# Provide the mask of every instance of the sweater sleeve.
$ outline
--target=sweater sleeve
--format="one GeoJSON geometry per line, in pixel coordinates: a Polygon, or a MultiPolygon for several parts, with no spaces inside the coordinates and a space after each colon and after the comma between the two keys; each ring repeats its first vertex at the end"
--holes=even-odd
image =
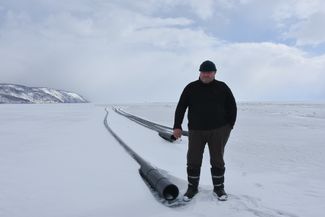
{"type": "Polygon", "coordinates": [[[183,91],[180,98],[176,108],[175,114],[174,123],[173,129],[182,129],[182,125],[181,127],[184,118],[185,112],[189,104],[188,99],[189,94],[188,86],[186,86],[183,91]]]}
{"type": "Polygon", "coordinates": [[[227,118],[228,122],[233,129],[234,126],[236,121],[237,115],[237,107],[235,99],[229,87],[226,84],[226,104],[227,118]]]}

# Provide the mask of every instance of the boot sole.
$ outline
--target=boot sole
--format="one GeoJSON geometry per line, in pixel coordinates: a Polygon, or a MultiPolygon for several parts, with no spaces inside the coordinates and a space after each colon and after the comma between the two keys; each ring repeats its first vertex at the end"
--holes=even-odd
{"type": "Polygon", "coordinates": [[[183,199],[184,202],[188,202],[192,200],[194,198],[189,198],[186,196],[184,196],[183,199]]]}
{"type": "Polygon", "coordinates": [[[189,197],[184,195],[183,198],[184,203],[185,202],[188,202],[192,200],[198,193],[198,192],[194,194],[193,197],[189,198],[189,197]]]}
{"type": "Polygon", "coordinates": [[[228,197],[228,195],[223,195],[219,197],[214,191],[213,194],[219,201],[227,201],[228,197]]]}

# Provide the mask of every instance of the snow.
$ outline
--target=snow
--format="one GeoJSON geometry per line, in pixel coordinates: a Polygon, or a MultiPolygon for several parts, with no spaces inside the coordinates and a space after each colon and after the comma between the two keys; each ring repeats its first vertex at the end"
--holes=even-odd
{"type": "MultiPolygon", "coordinates": [[[[229,194],[228,202],[220,202],[213,198],[208,151],[205,152],[200,183],[200,191],[196,198],[187,206],[176,208],[168,208],[156,200],[138,174],[139,166],[114,139],[104,127],[105,106],[90,104],[56,104],[0,105],[0,217],[30,217],[39,216],[56,217],[85,216],[89,217],[120,216],[185,216],[270,217],[299,217],[322,216],[325,209],[325,159],[324,135],[325,123],[325,104],[297,103],[240,103],[238,107],[238,120],[226,147],[226,190],[229,194]]],[[[157,133],[120,116],[110,109],[108,120],[110,126],[130,147],[153,165],[167,172],[183,194],[186,187],[186,160],[187,138],[185,137],[175,143],[169,143],[160,138],[157,133]]],[[[120,105],[123,110],[164,125],[172,126],[175,104],[172,103],[120,105]]]]}
{"type": "Polygon", "coordinates": [[[37,88],[40,90],[49,95],[53,96],[59,100],[60,102],[64,102],[64,98],[60,92],[56,90],[48,88],[37,88]]]}
{"type": "Polygon", "coordinates": [[[68,95],[72,97],[73,98],[79,99],[81,101],[86,101],[86,100],[82,98],[82,97],[75,93],[63,91],[61,91],[68,95]]]}
{"type": "Polygon", "coordinates": [[[77,94],[70,92],[60,90],[56,90],[51,88],[46,88],[28,87],[20,85],[6,84],[0,84],[0,103],[4,103],[8,104],[13,103],[66,103],[83,103],[88,102],[77,94]]]}

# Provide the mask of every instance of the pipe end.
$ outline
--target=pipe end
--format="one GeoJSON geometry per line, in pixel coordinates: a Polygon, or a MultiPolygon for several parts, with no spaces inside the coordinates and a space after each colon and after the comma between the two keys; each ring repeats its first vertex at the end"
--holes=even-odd
{"type": "Polygon", "coordinates": [[[163,193],[164,198],[169,201],[175,200],[178,196],[179,194],[179,190],[177,186],[173,184],[168,185],[164,190],[163,193]]]}

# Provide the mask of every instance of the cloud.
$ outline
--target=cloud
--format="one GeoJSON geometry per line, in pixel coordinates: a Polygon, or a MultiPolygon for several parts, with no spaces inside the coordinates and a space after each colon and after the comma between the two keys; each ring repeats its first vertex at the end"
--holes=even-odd
{"type": "Polygon", "coordinates": [[[265,43],[238,43],[224,46],[216,55],[224,71],[220,71],[220,76],[231,83],[235,87],[235,91],[240,99],[254,99],[258,100],[275,99],[282,100],[286,99],[297,100],[302,100],[306,98],[315,98],[320,96],[324,97],[325,91],[324,85],[325,77],[323,72],[325,69],[325,56],[312,57],[298,49],[289,47],[283,44],[265,43]],[[226,58],[231,56],[231,58],[226,58]]]}
{"type": "Polygon", "coordinates": [[[292,99],[324,98],[324,79],[325,60],[324,56],[311,56],[299,48],[294,48],[280,43],[270,42],[235,43],[220,38],[198,24],[206,20],[213,20],[217,13],[228,12],[242,6],[251,7],[253,0],[241,1],[239,6],[233,1],[201,1],[201,9],[193,7],[200,1],[186,1],[182,0],[168,1],[96,1],[84,0],[62,3],[55,1],[32,1],[33,8],[30,4],[21,4],[15,0],[1,2],[0,37],[0,57],[3,62],[0,66],[1,82],[19,83],[34,86],[44,86],[75,91],[94,101],[103,102],[176,101],[184,86],[189,82],[198,78],[198,65],[206,59],[214,60],[218,67],[218,79],[228,82],[239,100],[292,99]],[[181,13],[166,14],[167,9],[178,10],[181,13]],[[188,12],[196,16],[188,16],[188,12]],[[186,12],[179,9],[184,7],[186,12]]]}
{"type": "MultiPolygon", "coordinates": [[[[145,79],[155,71],[155,75],[159,78],[159,73],[165,73],[166,68],[164,60],[172,61],[177,59],[180,51],[184,52],[211,46],[217,43],[216,39],[199,30],[191,29],[192,20],[183,17],[169,18],[164,18],[148,16],[141,13],[123,8],[116,4],[105,4],[94,8],[90,7],[85,11],[83,6],[62,8],[58,5],[49,13],[44,15],[41,19],[37,19],[33,10],[18,10],[6,9],[5,14],[5,20],[0,29],[1,38],[0,43],[0,58],[4,61],[1,66],[2,78],[4,82],[16,82],[34,86],[45,86],[58,87],[62,89],[74,89],[81,90],[92,99],[103,99],[108,91],[125,84],[136,93],[138,88],[132,86],[133,81],[141,83],[141,79],[145,79]],[[156,63],[162,61],[161,66],[156,63]]],[[[112,95],[111,98],[120,98],[112,95]]],[[[157,77],[152,80],[157,82],[157,77]]],[[[139,94],[144,94],[141,90],[139,94]]]]}
{"type": "Polygon", "coordinates": [[[323,21],[325,18],[325,2],[320,0],[312,0],[308,1],[302,0],[291,0],[287,1],[278,2],[278,3],[274,11],[273,16],[278,23],[279,27],[284,30],[283,34],[282,34],[284,38],[294,39],[296,41],[296,45],[301,46],[306,45],[310,45],[314,46],[325,42],[325,32],[323,26],[323,21]]]}
{"type": "Polygon", "coordinates": [[[214,9],[216,2],[217,1],[209,0],[190,0],[189,3],[191,8],[200,18],[204,20],[209,18],[212,17],[213,13],[214,13],[214,9]]]}
{"type": "Polygon", "coordinates": [[[325,13],[315,13],[310,16],[306,19],[298,22],[290,27],[289,31],[284,35],[288,38],[296,38],[296,43],[298,46],[309,45],[316,45],[320,44],[325,43],[325,29],[320,27],[324,25],[323,21],[325,18],[325,13]]]}

